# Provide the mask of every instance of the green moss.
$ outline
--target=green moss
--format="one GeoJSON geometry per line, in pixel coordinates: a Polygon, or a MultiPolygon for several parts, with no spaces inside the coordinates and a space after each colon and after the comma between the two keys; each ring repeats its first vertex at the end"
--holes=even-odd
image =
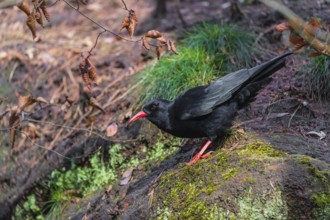
{"type": "Polygon", "coordinates": [[[313,176],[317,178],[323,182],[327,183],[328,182],[328,178],[323,174],[325,173],[322,172],[316,167],[311,164],[307,167],[307,168],[313,176]]]}
{"type": "Polygon", "coordinates": [[[316,203],[317,207],[314,211],[314,215],[315,219],[320,220],[325,220],[330,219],[330,189],[326,192],[321,192],[317,193],[312,196],[313,201],[316,203]]]}
{"type": "Polygon", "coordinates": [[[330,206],[330,192],[324,193],[326,192],[321,192],[323,193],[318,193],[313,195],[312,198],[317,205],[319,207],[323,207],[330,206]]]}
{"type": "Polygon", "coordinates": [[[262,167],[262,165],[261,161],[255,158],[249,157],[251,158],[246,158],[244,157],[240,159],[239,163],[238,163],[240,167],[243,167],[249,171],[253,171],[258,170],[262,167]]]}
{"type": "Polygon", "coordinates": [[[264,194],[257,193],[258,189],[253,193],[243,193],[253,185],[258,184],[255,178],[256,172],[265,173],[265,161],[275,161],[286,154],[280,151],[273,149],[269,144],[254,138],[252,143],[248,143],[251,139],[240,133],[239,136],[234,135],[227,141],[232,143],[233,139],[237,145],[236,149],[228,151],[226,147],[217,151],[211,158],[199,162],[191,166],[181,168],[166,174],[161,178],[158,190],[154,195],[154,200],[158,205],[155,207],[157,219],[259,219],[286,219],[287,213],[287,208],[286,204],[282,199],[280,190],[273,190],[264,194]],[[245,189],[239,197],[229,198],[227,192],[233,190],[227,184],[232,184],[241,189],[245,189]],[[228,203],[235,207],[233,210],[226,210],[219,205],[228,203]],[[220,201],[214,200],[213,195],[215,192],[220,201]],[[232,202],[237,199],[236,203],[232,202]],[[207,194],[211,196],[204,196],[207,194]]]}
{"type": "Polygon", "coordinates": [[[311,164],[310,159],[308,156],[302,156],[299,160],[300,163],[302,164],[306,164],[310,165],[311,164]]]}
{"type": "Polygon", "coordinates": [[[219,168],[224,169],[226,169],[229,165],[228,160],[228,156],[227,152],[221,150],[217,152],[214,156],[215,159],[216,157],[216,164],[219,168]]]}
{"type": "Polygon", "coordinates": [[[244,183],[255,184],[256,182],[255,178],[251,176],[247,177],[246,177],[241,181],[244,183]]]}
{"type": "Polygon", "coordinates": [[[245,220],[257,220],[280,219],[287,219],[288,213],[288,208],[286,202],[282,198],[281,191],[277,189],[278,190],[273,190],[265,194],[257,196],[253,194],[251,190],[244,196],[240,197],[237,202],[239,206],[238,219],[245,220]]]}
{"type": "MultiPolygon", "coordinates": [[[[203,200],[202,201],[198,200],[199,196],[206,194],[211,194],[214,190],[214,186],[203,185],[202,182],[187,183],[178,179],[172,184],[173,185],[166,189],[170,191],[166,195],[163,201],[164,208],[170,215],[173,219],[177,219],[179,217],[185,219],[191,219],[194,217],[201,219],[205,219],[209,212],[208,208],[203,200]],[[175,212],[172,211],[174,208],[175,212]]],[[[174,181],[171,177],[165,176],[165,178],[170,179],[174,181]]],[[[170,183],[166,181],[166,187],[170,183]]],[[[164,185],[164,182],[160,183],[164,185]]],[[[161,208],[157,210],[162,210],[161,208]]]]}
{"type": "Polygon", "coordinates": [[[329,184],[330,184],[329,181],[328,177],[325,175],[330,173],[328,172],[330,171],[321,171],[314,165],[313,164],[310,157],[306,156],[302,156],[299,161],[300,163],[308,165],[307,166],[307,170],[316,178],[324,183],[329,184]]]}
{"type": "MultiPolygon", "coordinates": [[[[159,142],[148,149],[145,147],[145,152],[140,155],[126,156],[123,152],[125,151],[125,147],[117,144],[109,147],[108,155],[101,156],[100,152],[95,153],[84,166],[77,166],[74,162],[69,170],[64,169],[53,171],[47,183],[50,193],[48,200],[45,203],[44,209],[48,210],[48,218],[52,219],[56,219],[60,217],[63,209],[72,199],[77,197],[86,199],[88,196],[92,196],[93,192],[97,191],[110,184],[113,184],[118,181],[118,176],[125,170],[131,167],[135,168],[139,165],[147,167],[156,162],[156,163],[161,161],[179,149],[175,146],[169,146],[159,142]],[[108,160],[103,160],[108,157],[108,160]],[[73,193],[67,193],[69,192],[75,192],[73,193]]],[[[176,143],[176,139],[169,143],[176,143]]]]}
{"type": "Polygon", "coordinates": [[[232,168],[228,169],[223,175],[222,173],[222,177],[225,181],[226,180],[230,178],[235,177],[238,170],[238,168],[232,168]]]}
{"type": "Polygon", "coordinates": [[[256,141],[254,142],[249,144],[242,150],[238,153],[245,155],[246,154],[265,155],[271,157],[279,157],[288,155],[284,152],[277,150],[273,149],[270,144],[262,141],[256,141]]]}
{"type": "Polygon", "coordinates": [[[206,173],[210,174],[219,167],[213,163],[201,164],[198,163],[193,166],[187,166],[182,168],[177,172],[171,172],[165,175],[161,178],[159,186],[161,192],[165,192],[157,195],[157,201],[162,201],[162,205],[157,208],[157,212],[162,214],[156,218],[159,219],[179,219],[177,218],[186,219],[209,219],[208,216],[210,215],[212,206],[207,205],[205,200],[202,199],[204,195],[209,195],[213,193],[216,188],[215,184],[217,176],[213,172],[213,175],[205,175],[206,173]]]}

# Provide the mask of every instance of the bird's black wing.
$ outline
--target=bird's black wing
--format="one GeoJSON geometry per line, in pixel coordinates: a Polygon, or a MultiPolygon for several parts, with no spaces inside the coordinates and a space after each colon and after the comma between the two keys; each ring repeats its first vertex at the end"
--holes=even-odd
{"type": "Polygon", "coordinates": [[[229,74],[206,86],[201,86],[193,88],[185,92],[177,97],[174,101],[175,113],[176,117],[182,120],[186,120],[191,118],[198,117],[211,113],[214,107],[229,100],[236,91],[241,88],[242,84],[248,80],[251,76],[251,75],[247,69],[243,69],[236,72],[229,74]]]}
{"type": "Polygon", "coordinates": [[[279,69],[284,66],[284,62],[283,58],[293,53],[288,52],[250,69],[244,69],[228,74],[221,78],[206,86],[201,86],[193,88],[183,93],[177,97],[174,101],[174,109],[176,117],[181,120],[185,120],[206,115],[212,112],[215,107],[227,101],[235,94],[241,89],[249,83],[257,81],[267,77],[279,69]]]}

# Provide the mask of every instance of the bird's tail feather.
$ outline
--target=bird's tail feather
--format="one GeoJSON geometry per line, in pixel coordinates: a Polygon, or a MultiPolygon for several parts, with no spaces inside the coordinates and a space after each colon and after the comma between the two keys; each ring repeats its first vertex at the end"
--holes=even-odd
{"type": "Polygon", "coordinates": [[[284,67],[285,63],[285,61],[283,58],[292,54],[292,52],[287,52],[272,59],[264,63],[250,69],[248,70],[251,72],[253,72],[253,75],[249,81],[249,83],[258,81],[268,77],[283,67],[284,67]]]}
{"type": "Polygon", "coordinates": [[[253,68],[249,69],[249,71],[254,71],[252,78],[247,82],[246,81],[246,86],[241,89],[235,97],[235,99],[237,102],[239,107],[241,107],[248,104],[249,102],[253,101],[253,99],[257,94],[257,93],[260,89],[271,81],[271,79],[267,78],[285,65],[285,60],[283,59],[287,56],[292,54],[292,52],[288,52],[276,57],[271,60],[264,63],[253,68]]]}

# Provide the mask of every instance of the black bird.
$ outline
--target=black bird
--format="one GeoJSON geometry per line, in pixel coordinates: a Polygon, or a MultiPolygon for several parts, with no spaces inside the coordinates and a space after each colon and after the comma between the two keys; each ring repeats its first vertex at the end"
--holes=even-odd
{"type": "Polygon", "coordinates": [[[249,69],[243,69],[226,75],[208,85],[200,86],[190,89],[180,95],[172,101],[161,99],[154,99],[144,106],[142,111],[136,114],[128,123],[128,125],[140,118],[145,117],[159,128],[164,131],[178,137],[189,138],[196,138],[207,137],[208,139],[201,149],[187,165],[195,164],[203,155],[204,151],[209,147],[211,143],[225,136],[226,132],[232,125],[236,112],[241,108],[248,104],[256,95],[261,88],[270,81],[269,76],[281,68],[285,65],[285,57],[292,54],[292,52],[287,52],[259,65],[249,69]]]}

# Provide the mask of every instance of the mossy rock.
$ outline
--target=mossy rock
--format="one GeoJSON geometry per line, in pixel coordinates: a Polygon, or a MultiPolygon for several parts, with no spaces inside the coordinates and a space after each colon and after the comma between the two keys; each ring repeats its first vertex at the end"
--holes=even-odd
{"type": "Polygon", "coordinates": [[[246,134],[242,132],[233,135],[222,149],[217,151],[212,157],[191,166],[182,166],[163,175],[158,185],[152,192],[151,219],[283,219],[330,219],[330,165],[322,161],[301,155],[289,155],[281,151],[273,149],[272,146],[254,135],[246,134]]]}

